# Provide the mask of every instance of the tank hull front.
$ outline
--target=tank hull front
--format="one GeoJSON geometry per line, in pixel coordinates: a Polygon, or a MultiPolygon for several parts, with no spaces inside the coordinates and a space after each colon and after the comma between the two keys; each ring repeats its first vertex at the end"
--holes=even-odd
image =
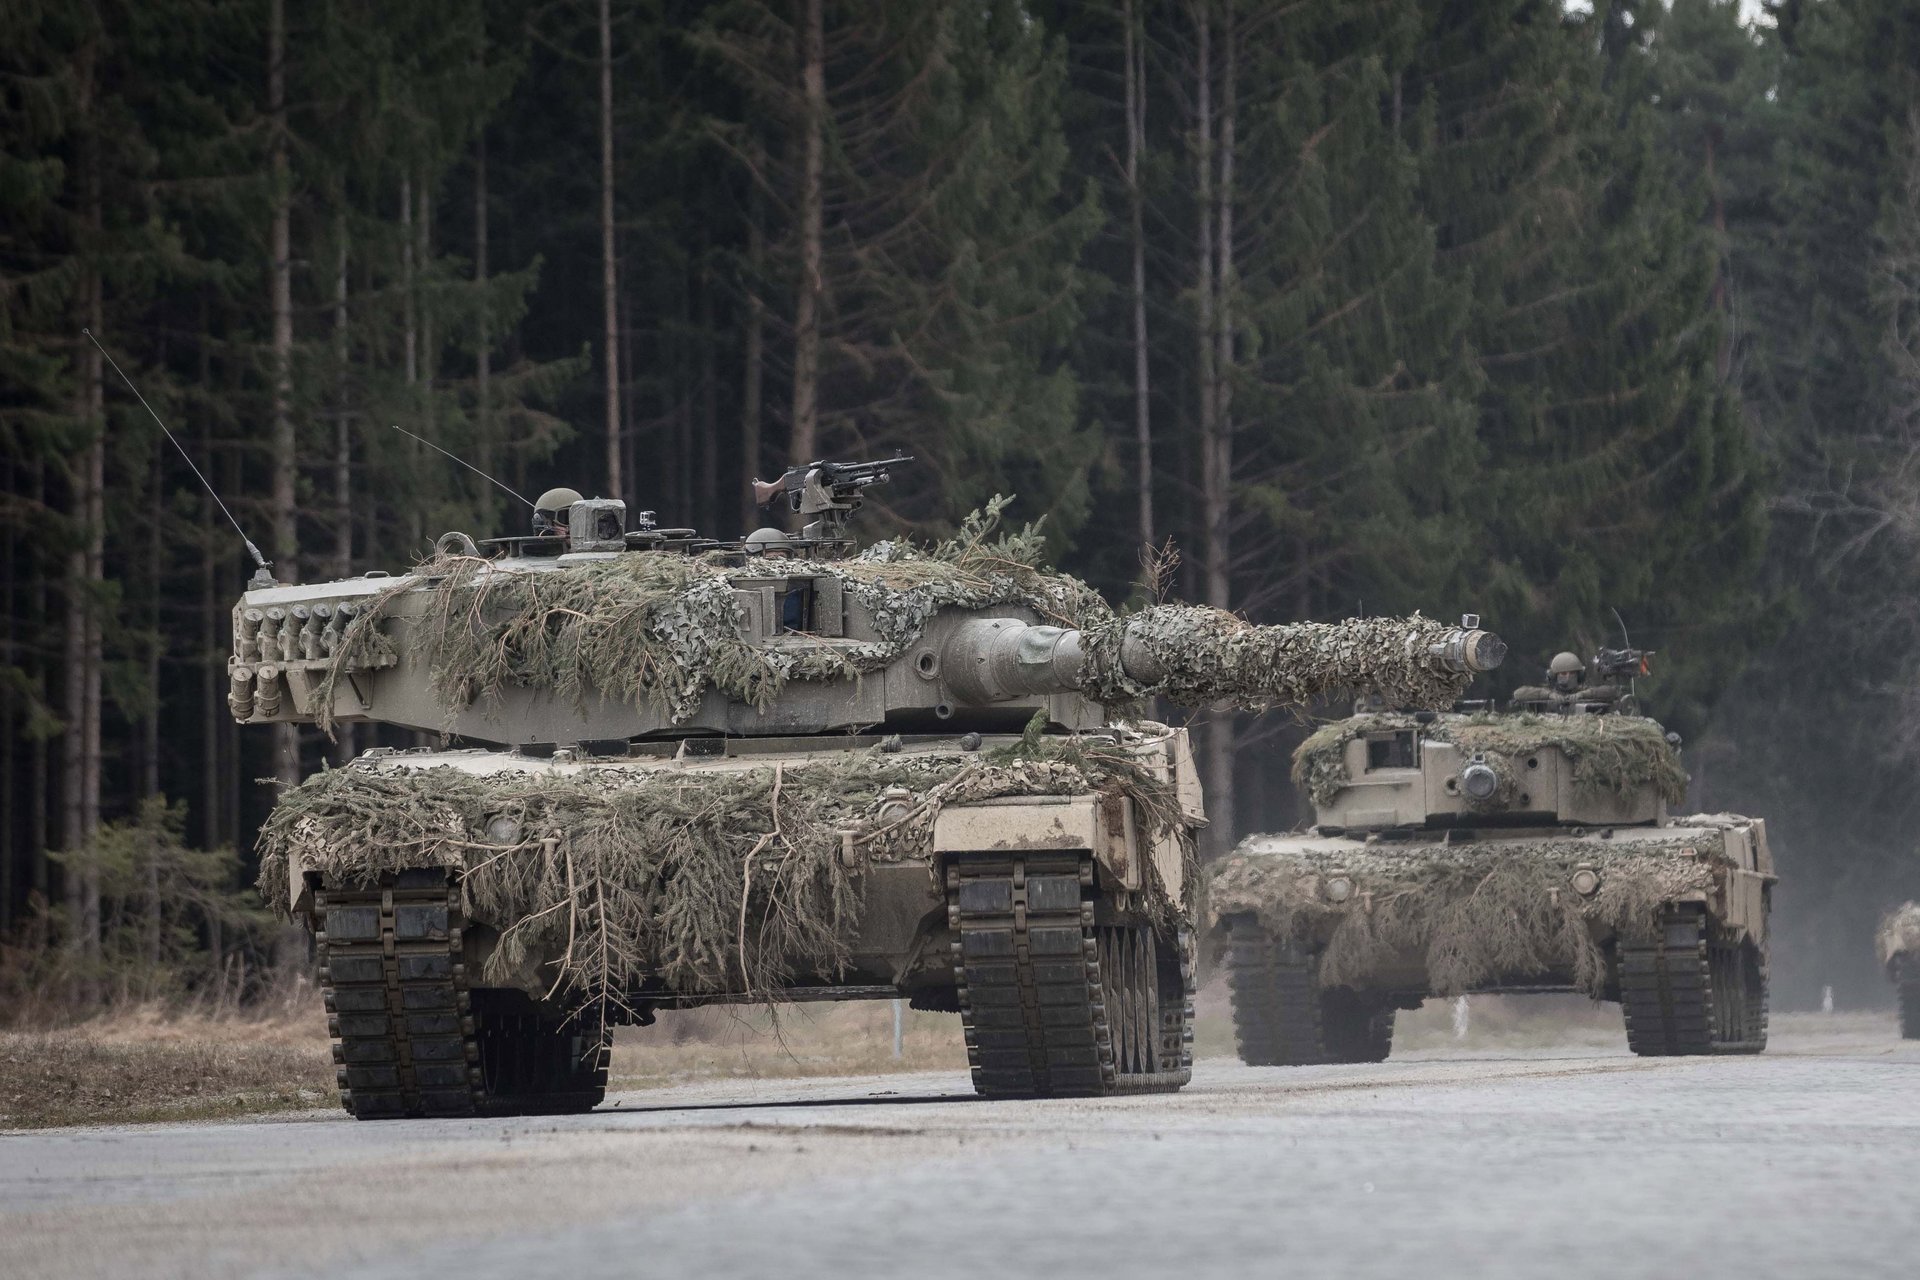
{"type": "Polygon", "coordinates": [[[656,1010],[719,1003],[895,998],[960,1014],[981,1091],[1009,1095],[1148,1091],[1178,1087],[1191,1071],[1192,831],[1204,820],[1185,732],[1147,725],[1045,739],[686,741],[665,752],[604,759],[481,751],[378,753],[288,793],[265,829],[266,880],[316,936],[344,1098],[357,1116],[543,1109],[525,1079],[556,1082],[548,1092],[577,1103],[604,1090],[607,1026],[651,1022],[656,1010]],[[539,1057],[561,1041],[576,1045],[561,1061],[539,1057]],[[1006,1019],[1045,1003],[1048,1019],[1006,1019]],[[495,1078],[520,1088],[503,1100],[495,1078]]]}

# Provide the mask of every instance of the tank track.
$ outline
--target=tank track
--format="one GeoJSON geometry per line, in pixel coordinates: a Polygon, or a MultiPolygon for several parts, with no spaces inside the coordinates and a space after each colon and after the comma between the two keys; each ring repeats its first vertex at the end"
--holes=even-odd
{"type": "Polygon", "coordinates": [[[1191,1079],[1194,972],[1190,939],[1182,934],[1171,954],[1147,923],[1096,924],[1092,861],[1075,853],[956,857],[946,868],[946,882],[953,961],[965,1041],[976,1092],[997,1097],[1093,1096],[1175,1091],[1191,1079]]]}
{"type": "Polygon", "coordinates": [[[1624,938],[1619,945],[1620,994],[1629,1048],[1641,1057],[1758,1053],[1765,1049],[1768,1031],[1768,996],[1766,968],[1762,960],[1750,983],[1741,944],[1717,935],[1701,905],[1684,904],[1665,910],[1652,936],[1624,938]]]}
{"type": "Polygon", "coordinates": [[[315,887],[313,912],[319,981],[328,1020],[342,1106],[356,1118],[461,1117],[589,1110],[604,1097],[610,1045],[605,1034],[583,1049],[572,1036],[563,1041],[553,1020],[485,1009],[476,1013],[464,963],[462,910],[458,885],[444,869],[402,871],[376,886],[315,887]]]}
{"type": "Polygon", "coordinates": [[[1902,1038],[1920,1040],[1920,958],[1910,954],[1896,959],[1894,970],[1902,1038]]]}
{"type": "Polygon", "coordinates": [[[1380,1062],[1389,1056],[1395,1019],[1394,1009],[1368,1009],[1349,993],[1326,991],[1319,985],[1314,960],[1276,942],[1256,920],[1238,916],[1229,922],[1227,973],[1238,1050],[1243,1063],[1258,1066],[1380,1062]]]}

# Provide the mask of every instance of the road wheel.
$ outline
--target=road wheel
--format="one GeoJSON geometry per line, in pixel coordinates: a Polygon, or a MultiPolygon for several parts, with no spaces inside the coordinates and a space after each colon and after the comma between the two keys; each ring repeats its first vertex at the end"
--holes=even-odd
{"type": "Polygon", "coordinates": [[[541,1009],[523,992],[510,989],[476,989],[470,994],[481,1077],[480,1110],[492,1115],[563,1114],[590,1111],[604,1099],[611,1037],[603,1030],[597,1033],[584,1018],[565,1019],[541,1009]]]}

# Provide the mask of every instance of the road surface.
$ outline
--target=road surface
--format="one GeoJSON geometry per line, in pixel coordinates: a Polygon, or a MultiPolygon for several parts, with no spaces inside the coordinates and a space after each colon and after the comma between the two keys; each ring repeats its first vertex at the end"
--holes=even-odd
{"type": "Polygon", "coordinates": [[[1920,1270],[1920,1041],[1800,1038],[1757,1058],[1645,1060],[1590,1050],[1469,1058],[1427,1053],[1368,1067],[1256,1069],[1210,1059],[1175,1097],[1029,1103],[974,1101],[962,1076],[927,1074],[815,1081],[729,1081],[622,1095],[594,1115],[553,1119],[355,1123],[336,1111],[237,1123],[62,1130],[0,1135],[0,1273],[8,1276],[573,1277],[1233,1276],[1482,1277],[1903,1276],[1920,1270]]]}

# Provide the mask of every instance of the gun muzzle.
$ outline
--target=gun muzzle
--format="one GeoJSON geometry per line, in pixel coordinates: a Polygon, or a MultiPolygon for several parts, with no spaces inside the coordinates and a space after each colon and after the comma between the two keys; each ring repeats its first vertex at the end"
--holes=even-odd
{"type": "Polygon", "coordinates": [[[1447,671],[1465,673],[1479,673],[1493,670],[1501,665],[1508,652],[1508,646],[1494,633],[1475,627],[1461,627],[1453,630],[1429,646],[1429,651],[1447,671]]]}

